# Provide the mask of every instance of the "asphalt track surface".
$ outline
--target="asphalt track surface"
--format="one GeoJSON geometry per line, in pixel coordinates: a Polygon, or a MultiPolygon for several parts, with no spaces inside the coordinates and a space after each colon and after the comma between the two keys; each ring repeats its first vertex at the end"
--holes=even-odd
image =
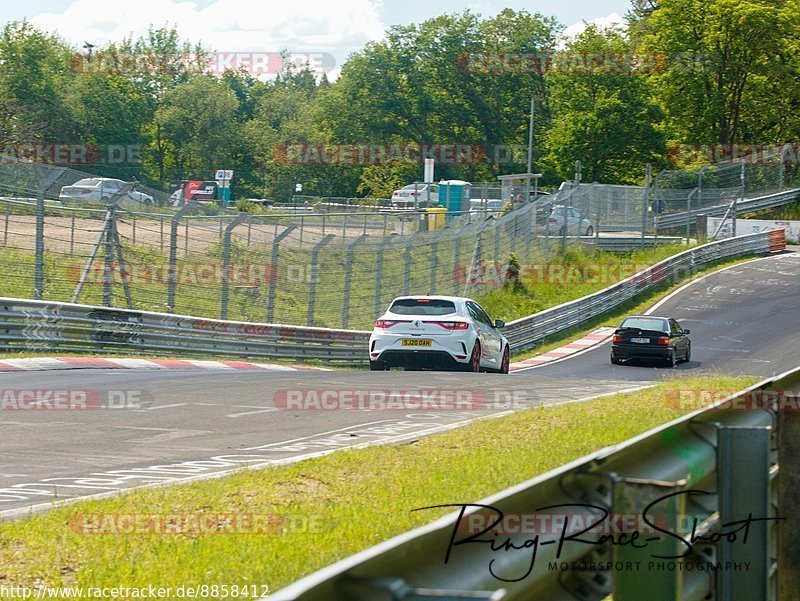
{"type": "Polygon", "coordinates": [[[652,384],[667,378],[697,374],[742,374],[767,377],[800,365],[800,253],[789,253],[742,264],[705,277],[667,299],[654,313],[674,316],[691,331],[693,360],[672,369],[650,365],[611,365],[608,342],[568,359],[524,370],[511,375],[426,372],[310,371],[299,372],[82,370],[0,373],[0,390],[58,390],[95,392],[104,398],[111,390],[128,399],[119,408],[35,411],[1,410],[0,419],[0,517],[11,517],[70,498],[112,494],[133,486],[167,484],[238,469],[286,462],[358,445],[407,441],[455,427],[474,419],[502,414],[518,407],[555,404],[652,384]],[[311,409],[324,392],[335,406],[346,406],[360,394],[423,390],[436,393],[437,408],[413,406],[420,398],[414,394],[403,409],[311,409]],[[303,408],[286,408],[283,401],[293,397],[303,408]]]}

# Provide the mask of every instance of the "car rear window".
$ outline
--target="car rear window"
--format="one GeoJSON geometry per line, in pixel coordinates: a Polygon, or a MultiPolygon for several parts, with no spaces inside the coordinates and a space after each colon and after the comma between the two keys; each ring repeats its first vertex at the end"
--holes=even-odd
{"type": "Polygon", "coordinates": [[[98,179],[89,178],[85,178],[78,181],[73,184],[73,185],[96,186],[99,184],[100,180],[98,179]]]}
{"type": "Polygon", "coordinates": [[[633,328],[645,330],[651,330],[665,332],[669,331],[666,320],[660,318],[640,317],[631,317],[625,319],[619,328],[633,328]]]}
{"type": "Polygon", "coordinates": [[[448,315],[456,312],[455,304],[451,301],[439,299],[402,299],[394,302],[389,309],[392,313],[404,315],[448,315]]]}

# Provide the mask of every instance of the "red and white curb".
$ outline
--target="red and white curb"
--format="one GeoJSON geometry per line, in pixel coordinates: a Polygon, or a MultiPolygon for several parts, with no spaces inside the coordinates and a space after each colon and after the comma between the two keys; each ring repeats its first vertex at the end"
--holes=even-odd
{"type": "Polygon", "coordinates": [[[522,361],[511,363],[510,368],[511,371],[516,371],[556,361],[598,345],[608,340],[616,329],[613,327],[602,327],[582,338],[574,341],[562,347],[548,351],[548,352],[522,361]]]}
{"type": "Polygon", "coordinates": [[[145,369],[162,370],[171,369],[190,370],[194,369],[217,370],[247,370],[288,371],[323,370],[324,368],[301,366],[288,366],[275,364],[257,363],[241,361],[219,361],[168,359],[101,358],[65,357],[44,357],[40,358],[25,358],[0,360],[0,372],[78,369],[145,369]]]}

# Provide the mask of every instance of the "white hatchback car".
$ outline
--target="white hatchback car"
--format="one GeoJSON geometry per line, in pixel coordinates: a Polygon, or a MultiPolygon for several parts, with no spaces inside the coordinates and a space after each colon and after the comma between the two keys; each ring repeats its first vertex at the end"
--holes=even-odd
{"type": "MultiPolygon", "coordinates": [[[[75,200],[107,201],[119,192],[126,183],[122,180],[111,178],[94,177],[81,179],[73,184],[61,188],[59,196],[59,200],[65,204],[75,200]]],[[[127,196],[136,201],[149,205],[153,204],[153,196],[134,190],[128,190],[127,196]]]]}
{"type": "Polygon", "coordinates": [[[454,369],[462,371],[508,373],[510,360],[508,340],[499,332],[505,324],[500,319],[492,322],[482,307],[476,302],[468,298],[440,296],[405,296],[394,299],[388,309],[375,323],[375,327],[369,341],[370,366],[372,370],[387,370],[392,367],[403,367],[408,370],[425,368],[436,369],[454,369]]]}

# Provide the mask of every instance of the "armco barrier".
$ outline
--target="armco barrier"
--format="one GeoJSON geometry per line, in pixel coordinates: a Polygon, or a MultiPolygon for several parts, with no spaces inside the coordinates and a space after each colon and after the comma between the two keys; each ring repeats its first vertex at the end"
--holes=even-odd
{"type": "MultiPolygon", "coordinates": [[[[697,601],[710,598],[728,601],[766,601],[775,597],[776,567],[796,576],[798,566],[782,564],[786,557],[781,550],[796,545],[796,540],[779,541],[797,531],[796,507],[787,505],[778,478],[778,465],[793,460],[791,451],[777,456],[782,420],[796,420],[800,367],[615,446],[597,452],[482,500],[443,498],[440,503],[454,504],[454,513],[347,558],[270,595],[269,601],[488,600],[499,601],[600,601],[612,593],[614,601],[697,601]],[[791,395],[793,407],[781,405],[791,395]],[[760,399],[755,409],[748,399],[760,399]]],[[[418,508],[397,506],[394,511],[410,511],[418,508]]],[[[795,599],[796,589],[780,599],[795,599]]],[[[787,582],[782,571],[777,578],[787,582]]]]}
{"type": "Polygon", "coordinates": [[[715,261],[740,256],[780,251],[786,247],[783,229],[746,235],[707,244],[679,253],[598,292],[508,323],[503,331],[515,353],[535,347],[548,337],[583,323],[624,303],[642,292],[665,282],[678,282],[697,268],[715,261]]]}
{"type": "MultiPolygon", "coordinates": [[[[123,353],[150,353],[179,356],[203,356],[207,355],[312,360],[344,365],[364,365],[368,360],[367,345],[370,332],[206,319],[168,314],[63,303],[6,298],[0,298],[0,351],[53,351],[123,353]]],[[[720,240],[677,254],[599,292],[509,323],[504,330],[514,353],[531,348],[550,336],[582,323],[615,307],[639,294],[665,281],[681,279],[695,268],[720,259],[778,251],[786,247],[782,229],[720,240]]]]}

